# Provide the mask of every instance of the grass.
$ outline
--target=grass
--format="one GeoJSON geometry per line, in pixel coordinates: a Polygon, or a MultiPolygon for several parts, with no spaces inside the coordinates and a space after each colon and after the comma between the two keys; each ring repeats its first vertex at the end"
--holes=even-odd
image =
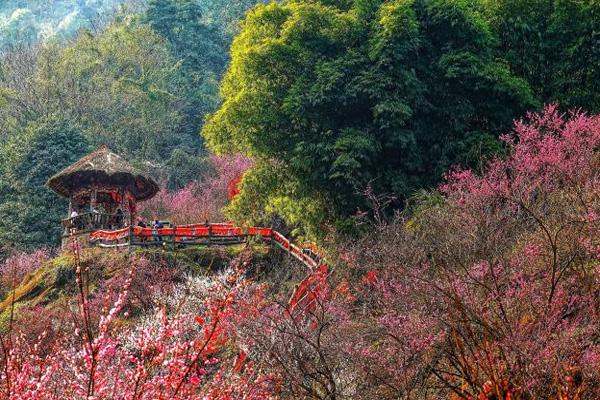
{"type": "MultiPolygon", "coordinates": [[[[81,251],[80,263],[82,268],[89,268],[89,273],[91,288],[96,289],[99,282],[127,269],[132,261],[128,258],[143,256],[153,264],[166,263],[190,272],[202,274],[213,272],[226,267],[231,259],[242,253],[246,249],[246,244],[239,244],[225,247],[221,246],[196,246],[179,249],[157,248],[136,249],[132,252],[124,251],[116,251],[97,248],[86,248],[81,251]]],[[[58,301],[75,295],[74,255],[67,251],[46,262],[38,269],[26,275],[23,279],[0,303],[0,331],[6,328],[10,315],[12,304],[15,314],[23,307],[38,306],[51,307],[58,301]]],[[[250,242],[254,258],[260,260],[277,253],[272,251],[272,246],[261,242],[250,242]]]]}
{"type": "Polygon", "coordinates": [[[46,283],[49,271],[53,270],[53,267],[50,262],[43,265],[42,267],[35,271],[26,275],[23,280],[14,290],[9,292],[4,300],[0,304],[0,313],[3,313],[6,309],[10,307],[13,302],[18,302],[25,299],[32,298],[49,287],[44,287],[45,282],[46,283]]]}

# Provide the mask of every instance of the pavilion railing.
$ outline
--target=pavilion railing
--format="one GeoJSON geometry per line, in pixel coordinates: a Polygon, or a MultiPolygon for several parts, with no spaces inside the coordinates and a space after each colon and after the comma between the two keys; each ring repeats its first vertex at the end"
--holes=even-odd
{"type": "Polygon", "coordinates": [[[321,262],[321,256],[311,249],[298,246],[280,233],[268,227],[249,227],[243,228],[234,226],[230,223],[203,223],[168,227],[156,229],[136,226],[130,226],[114,230],[99,230],[91,233],[89,239],[91,243],[103,247],[142,246],[153,246],[158,245],[162,246],[170,244],[177,245],[223,245],[241,243],[252,237],[262,241],[272,243],[280,247],[309,267],[314,268],[318,267],[321,262]]]}
{"type": "Polygon", "coordinates": [[[68,218],[62,220],[62,224],[65,234],[71,233],[72,231],[81,232],[93,231],[107,229],[117,229],[123,227],[124,225],[125,216],[116,214],[88,212],[89,213],[83,213],[75,217],[68,218]]]}

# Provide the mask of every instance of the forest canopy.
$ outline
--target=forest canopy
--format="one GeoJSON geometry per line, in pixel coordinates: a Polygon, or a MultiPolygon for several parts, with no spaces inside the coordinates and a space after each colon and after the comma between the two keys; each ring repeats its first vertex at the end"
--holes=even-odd
{"type": "Polygon", "coordinates": [[[598,5],[591,2],[504,1],[498,2],[451,0],[337,1],[290,1],[257,6],[247,17],[231,48],[231,62],[221,85],[222,106],[210,116],[203,132],[210,149],[217,152],[242,152],[259,160],[258,167],[249,173],[242,184],[243,192],[230,209],[232,216],[254,220],[276,213],[292,223],[303,219],[304,233],[313,234],[322,230],[324,222],[342,228],[352,223],[348,218],[370,207],[364,192],[397,196],[399,206],[418,189],[435,185],[447,169],[453,165],[476,166],[480,158],[503,151],[498,139],[525,111],[538,109],[545,102],[558,102],[592,111],[598,109],[598,69],[588,62],[598,58],[597,41],[586,41],[597,25],[598,5]],[[535,35],[534,45],[524,53],[523,40],[535,35]],[[576,25],[570,22],[576,14],[576,25]]]}
{"type": "Polygon", "coordinates": [[[281,5],[273,3],[256,9],[249,15],[232,47],[232,62],[221,86],[223,105],[209,120],[204,133],[210,148],[218,152],[241,151],[276,167],[259,170],[271,176],[255,180],[273,182],[260,208],[270,209],[292,220],[296,219],[290,212],[305,215],[307,210],[285,208],[284,203],[311,204],[318,200],[329,209],[320,211],[347,218],[366,205],[360,193],[370,186],[378,193],[394,193],[405,198],[419,188],[435,184],[443,172],[452,164],[474,162],[480,154],[500,150],[495,137],[509,127],[513,119],[539,104],[526,81],[513,73],[494,51],[494,37],[488,24],[469,3],[448,1],[410,1],[355,3],[308,3],[291,1],[281,5]]]}

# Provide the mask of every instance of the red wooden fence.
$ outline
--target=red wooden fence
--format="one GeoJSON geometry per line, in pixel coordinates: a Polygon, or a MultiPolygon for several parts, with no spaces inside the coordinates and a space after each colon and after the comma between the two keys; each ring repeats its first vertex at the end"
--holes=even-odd
{"type": "Polygon", "coordinates": [[[240,243],[250,236],[268,242],[274,243],[300,261],[308,270],[308,275],[298,286],[289,301],[290,310],[293,311],[300,307],[310,310],[316,306],[315,302],[320,292],[324,287],[329,271],[320,254],[321,252],[313,245],[309,248],[303,248],[296,245],[283,235],[271,228],[263,227],[251,227],[243,228],[234,226],[230,223],[206,223],[177,226],[157,229],[137,227],[128,227],[116,230],[101,230],[91,233],[89,239],[91,243],[106,247],[129,246],[143,246],[153,244],[169,243],[180,244],[198,244],[194,241],[201,239],[208,239],[210,244],[229,244],[240,243]],[[235,239],[228,241],[220,241],[223,239],[235,239]],[[217,241],[210,243],[211,239],[217,241]]]}

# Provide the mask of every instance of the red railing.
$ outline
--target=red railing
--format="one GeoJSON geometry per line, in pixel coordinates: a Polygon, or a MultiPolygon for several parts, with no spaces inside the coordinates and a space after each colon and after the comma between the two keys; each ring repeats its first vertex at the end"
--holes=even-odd
{"type": "MultiPolygon", "coordinates": [[[[248,237],[254,237],[276,244],[305,265],[308,269],[308,276],[302,280],[289,300],[289,305],[291,312],[300,308],[309,310],[316,305],[315,302],[330,272],[327,266],[322,259],[320,251],[313,245],[309,248],[303,248],[296,245],[279,232],[267,227],[250,227],[246,228],[236,227],[229,223],[205,223],[203,224],[193,224],[156,229],[139,227],[128,227],[116,230],[101,230],[91,233],[89,239],[92,244],[98,244],[108,247],[135,245],[161,244],[170,241],[174,243],[188,243],[193,244],[196,239],[211,239],[236,238],[241,242],[248,237]],[[119,244],[119,240],[124,242],[119,244]]],[[[229,244],[236,243],[236,241],[229,241],[215,244],[229,244]]]]}
{"type": "Polygon", "coordinates": [[[115,230],[101,230],[91,233],[89,239],[91,243],[99,243],[116,242],[127,240],[127,244],[137,244],[141,245],[151,243],[150,239],[163,239],[168,238],[172,241],[179,243],[203,238],[207,239],[256,237],[266,241],[273,241],[312,270],[320,265],[320,256],[316,255],[312,249],[304,249],[294,244],[282,234],[268,227],[250,227],[246,228],[236,227],[229,223],[209,223],[207,224],[194,224],[154,229],[134,226],[115,230]]]}

